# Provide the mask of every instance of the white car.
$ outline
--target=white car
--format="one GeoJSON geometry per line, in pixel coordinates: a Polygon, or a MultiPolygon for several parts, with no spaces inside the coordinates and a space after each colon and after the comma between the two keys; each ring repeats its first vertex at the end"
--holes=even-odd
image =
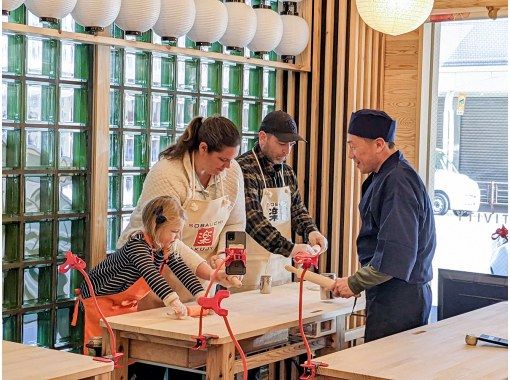
{"type": "Polygon", "coordinates": [[[451,209],[456,216],[463,216],[478,211],[480,204],[480,190],[478,184],[466,175],[459,173],[457,169],[452,162],[448,161],[446,154],[438,149],[436,152],[436,163],[434,181],[434,189],[433,210],[435,215],[444,215],[451,209]]]}

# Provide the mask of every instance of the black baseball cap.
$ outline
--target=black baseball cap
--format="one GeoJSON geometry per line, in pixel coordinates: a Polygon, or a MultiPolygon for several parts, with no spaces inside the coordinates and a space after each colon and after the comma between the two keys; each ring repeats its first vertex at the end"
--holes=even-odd
{"type": "Polygon", "coordinates": [[[259,130],[273,135],[282,142],[302,141],[306,141],[297,133],[297,127],[295,122],[291,116],[285,112],[280,110],[279,110],[268,113],[265,117],[262,122],[259,130]]]}

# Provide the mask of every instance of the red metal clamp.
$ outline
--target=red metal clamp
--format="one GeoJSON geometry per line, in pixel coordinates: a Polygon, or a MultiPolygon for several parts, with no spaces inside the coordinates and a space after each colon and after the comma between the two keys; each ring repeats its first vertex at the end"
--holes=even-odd
{"type": "Polygon", "coordinates": [[[298,378],[301,380],[311,380],[315,379],[315,376],[317,372],[317,369],[319,366],[326,367],[328,366],[328,364],[323,362],[317,362],[313,361],[309,363],[311,364],[305,363],[300,366],[304,368],[304,370],[303,374],[298,378]]]}
{"type": "Polygon", "coordinates": [[[316,268],[318,267],[318,261],[320,254],[310,254],[306,252],[298,252],[294,258],[295,263],[302,265],[303,270],[304,269],[308,269],[313,266],[316,268]]]}
{"type": "Polygon", "coordinates": [[[196,344],[191,348],[194,350],[206,350],[207,348],[207,343],[212,339],[216,339],[220,338],[216,335],[208,334],[203,334],[199,336],[194,336],[192,337],[196,339],[196,344]]]}
{"type": "Polygon", "coordinates": [[[58,266],[58,271],[61,273],[66,273],[69,269],[84,270],[86,266],[86,265],[85,261],[84,261],[76,255],[69,251],[68,250],[65,254],[66,260],[65,262],[58,266]]]}
{"type": "Polygon", "coordinates": [[[197,303],[201,306],[206,310],[211,309],[218,315],[223,317],[228,315],[228,310],[221,308],[221,304],[222,300],[230,296],[230,292],[227,290],[220,290],[212,297],[202,297],[198,298],[197,303]]]}

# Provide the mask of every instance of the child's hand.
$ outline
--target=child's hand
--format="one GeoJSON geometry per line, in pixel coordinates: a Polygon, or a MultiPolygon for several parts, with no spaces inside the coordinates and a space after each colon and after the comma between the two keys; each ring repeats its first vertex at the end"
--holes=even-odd
{"type": "Polygon", "coordinates": [[[227,288],[229,288],[233,286],[238,288],[242,286],[242,276],[227,275],[224,270],[223,272],[223,270],[217,272],[215,278],[211,278],[211,281],[217,281],[221,285],[227,288]]]}
{"type": "Polygon", "coordinates": [[[180,319],[188,315],[188,311],[186,306],[185,306],[178,298],[173,301],[169,305],[177,318],[180,319]]]}
{"type": "Polygon", "coordinates": [[[214,255],[209,258],[209,263],[211,267],[211,268],[215,269],[219,266],[222,265],[226,257],[224,252],[219,252],[218,254],[214,255]]]}

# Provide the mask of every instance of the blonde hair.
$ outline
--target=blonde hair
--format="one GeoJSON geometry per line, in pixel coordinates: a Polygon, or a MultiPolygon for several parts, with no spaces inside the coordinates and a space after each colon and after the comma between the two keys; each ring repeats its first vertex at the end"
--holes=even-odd
{"type": "Polygon", "coordinates": [[[185,212],[180,204],[181,203],[171,196],[160,196],[153,199],[146,204],[142,212],[142,221],[145,232],[147,233],[154,243],[156,249],[161,249],[162,247],[156,237],[157,230],[162,227],[166,226],[170,224],[175,225],[187,219],[185,212]]]}

